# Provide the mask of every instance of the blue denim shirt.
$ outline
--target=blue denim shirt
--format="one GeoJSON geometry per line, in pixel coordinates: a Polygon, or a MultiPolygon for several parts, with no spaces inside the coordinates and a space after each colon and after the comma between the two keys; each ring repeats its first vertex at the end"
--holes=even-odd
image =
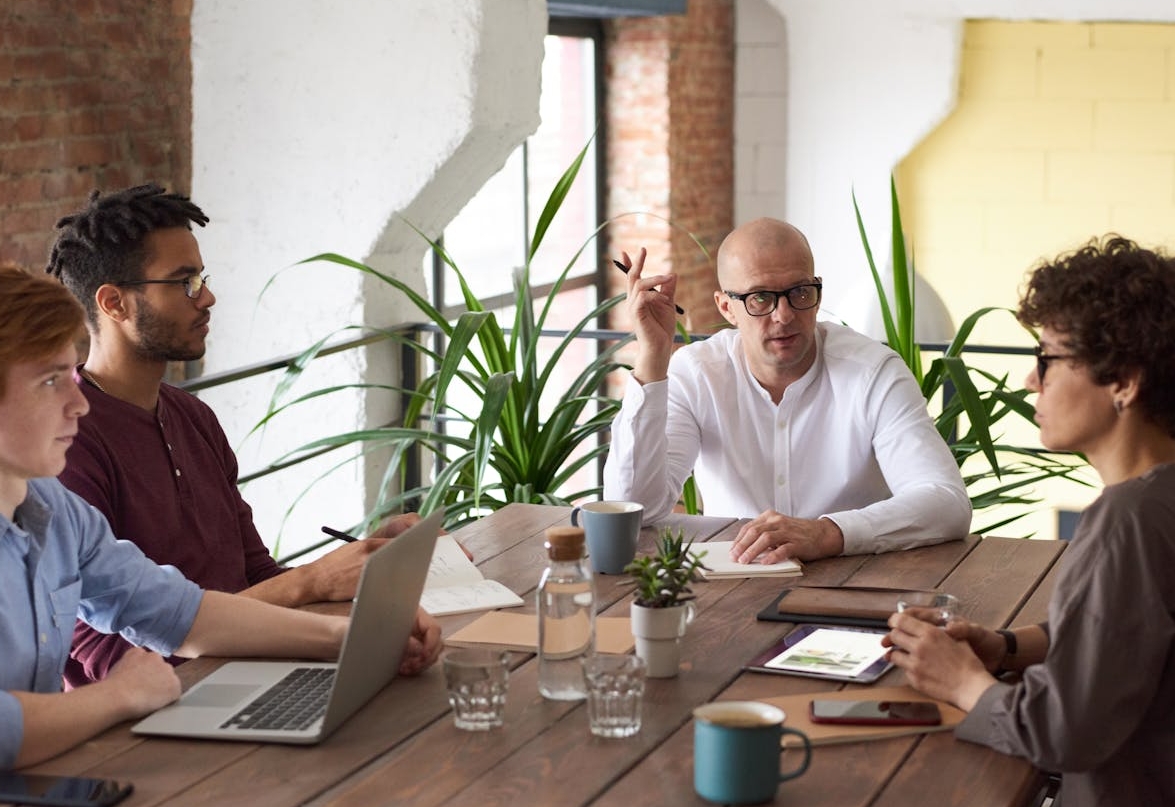
{"type": "Polygon", "coordinates": [[[30,480],[26,499],[16,508],[16,524],[0,514],[0,769],[11,769],[24,737],[21,705],[9,691],[59,693],[76,617],[103,632],[117,632],[135,644],[168,656],[182,643],[193,624],[203,591],[173,567],[155,565],[132,543],[115,539],[103,515],[51,478],[30,480]]]}

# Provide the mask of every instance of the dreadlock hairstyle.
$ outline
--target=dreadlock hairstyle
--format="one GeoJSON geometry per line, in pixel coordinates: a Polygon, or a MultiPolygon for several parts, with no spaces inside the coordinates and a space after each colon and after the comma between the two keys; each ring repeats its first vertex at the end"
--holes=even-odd
{"type": "Polygon", "coordinates": [[[104,284],[141,279],[142,270],[148,259],[144,242],[147,235],[158,229],[184,227],[190,230],[193,222],[202,227],[210,220],[187,196],[167,192],[156,184],[146,184],[102,196],[97,189],[91,193],[85,210],[60,219],[56,225],[60,232],[52,249],[46,271],[59,279],[84,306],[88,322],[95,327],[97,323],[96,290],[104,284]]]}

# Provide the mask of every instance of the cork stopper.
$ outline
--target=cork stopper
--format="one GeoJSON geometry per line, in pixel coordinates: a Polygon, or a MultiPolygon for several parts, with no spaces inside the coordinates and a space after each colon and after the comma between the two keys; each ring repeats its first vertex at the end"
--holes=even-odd
{"type": "Polygon", "coordinates": [[[550,560],[559,561],[573,561],[584,557],[584,531],[581,527],[559,526],[548,528],[545,533],[546,538],[545,545],[550,560]]]}

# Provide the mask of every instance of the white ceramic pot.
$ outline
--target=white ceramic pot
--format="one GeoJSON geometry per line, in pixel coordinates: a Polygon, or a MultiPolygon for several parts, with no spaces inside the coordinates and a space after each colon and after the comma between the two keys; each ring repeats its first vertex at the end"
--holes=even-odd
{"type": "Polygon", "coordinates": [[[673,607],[657,608],[646,607],[633,603],[631,607],[631,624],[635,642],[636,654],[647,663],[647,678],[674,678],[678,673],[680,654],[680,641],[696,613],[695,603],[690,601],[673,607]]]}

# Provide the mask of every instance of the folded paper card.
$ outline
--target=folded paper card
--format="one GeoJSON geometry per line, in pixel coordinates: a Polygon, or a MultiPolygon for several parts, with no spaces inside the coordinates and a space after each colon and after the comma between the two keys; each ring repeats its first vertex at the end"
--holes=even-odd
{"type": "Polygon", "coordinates": [[[730,556],[730,550],[734,542],[730,541],[713,541],[705,543],[692,545],[691,552],[698,553],[703,550],[702,562],[707,568],[700,571],[705,579],[718,579],[748,577],[790,577],[802,575],[803,571],[801,563],[792,559],[770,564],[755,562],[745,564],[734,561],[730,556]]]}
{"type": "MultiPolygon", "coordinates": [[[[533,614],[522,614],[494,611],[484,615],[444,639],[447,646],[491,645],[520,652],[536,652],[538,636],[537,617],[533,614]]],[[[634,644],[629,617],[597,617],[595,621],[596,627],[596,652],[620,654],[631,652],[634,644]]]]}
{"type": "Polygon", "coordinates": [[[469,559],[453,537],[447,534],[438,537],[420,604],[423,609],[434,616],[465,613],[507,607],[516,607],[524,604],[523,599],[498,581],[487,579],[469,559]]]}
{"type": "MultiPolygon", "coordinates": [[[[907,686],[895,687],[874,687],[822,692],[761,699],[765,702],[782,708],[786,714],[785,725],[803,731],[814,745],[833,744],[885,739],[923,733],[951,730],[961,722],[966,713],[951,705],[926,696],[907,686]],[[862,726],[814,723],[809,719],[809,706],[812,699],[835,700],[930,701],[938,704],[942,717],[942,724],[930,726],[862,726]]],[[[785,737],[785,745],[791,745],[789,738],[785,737]]]]}
{"type": "Polygon", "coordinates": [[[913,605],[931,605],[937,591],[873,587],[843,587],[797,586],[785,590],[757,615],[760,620],[795,622],[816,622],[830,624],[885,628],[890,615],[896,611],[897,600],[902,599],[913,605]]]}

